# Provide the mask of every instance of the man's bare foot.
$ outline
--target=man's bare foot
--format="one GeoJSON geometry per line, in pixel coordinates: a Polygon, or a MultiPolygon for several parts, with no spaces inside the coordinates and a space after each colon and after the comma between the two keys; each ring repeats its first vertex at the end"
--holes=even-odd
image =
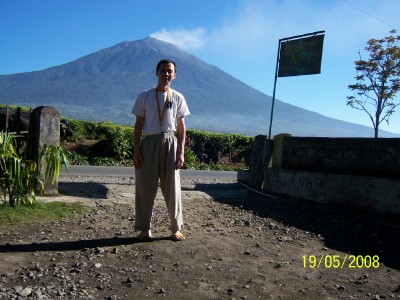
{"type": "Polygon", "coordinates": [[[178,232],[172,233],[171,237],[173,241],[182,241],[186,238],[185,237],[180,231],[176,231],[178,232]]]}

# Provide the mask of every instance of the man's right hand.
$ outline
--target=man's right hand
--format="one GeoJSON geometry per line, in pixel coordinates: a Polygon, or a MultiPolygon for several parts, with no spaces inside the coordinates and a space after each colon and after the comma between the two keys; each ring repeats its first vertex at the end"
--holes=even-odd
{"type": "Polygon", "coordinates": [[[140,151],[136,150],[138,151],[134,151],[133,162],[134,167],[136,168],[140,168],[142,160],[142,156],[140,152],[140,151]]]}
{"type": "Polygon", "coordinates": [[[144,123],[144,117],[136,116],[136,120],[134,128],[134,134],[133,138],[134,142],[133,145],[134,147],[133,164],[135,168],[140,168],[142,161],[142,156],[140,150],[140,141],[143,129],[144,123]]]}

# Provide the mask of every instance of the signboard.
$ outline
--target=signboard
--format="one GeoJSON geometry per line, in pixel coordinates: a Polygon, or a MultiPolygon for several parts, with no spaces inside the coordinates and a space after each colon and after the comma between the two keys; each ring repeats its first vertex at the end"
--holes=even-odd
{"type": "Polygon", "coordinates": [[[321,73],[321,62],[323,46],[324,35],[317,35],[315,36],[287,41],[281,43],[278,77],[283,77],[304,75],[317,74],[321,73]]]}

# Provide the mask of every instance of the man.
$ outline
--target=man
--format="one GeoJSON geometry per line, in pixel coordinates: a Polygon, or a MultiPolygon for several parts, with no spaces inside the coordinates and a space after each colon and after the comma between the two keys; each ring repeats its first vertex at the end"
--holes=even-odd
{"type": "Polygon", "coordinates": [[[165,200],[170,219],[171,238],[175,241],[180,241],[186,238],[180,231],[183,224],[182,213],[180,177],[179,169],[184,165],[184,149],[186,132],[185,117],[190,113],[183,95],[170,88],[170,84],[176,77],[176,63],[170,60],[161,60],[156,66],[156,75],[158,79],[157,87],[142,92],[138,97],[132,109],[132,113],[136,116],[134,131],[134,163],[136,179],[135,217],[135,229],[140,231],[138,238],[142,240],[150,239],[152,235],[151,230],[151,220],[154,202],[158,187],[158,180],[165,200]],[[145,137],[140,145],[141,133],[144,132],[145,137]],[[174,135],[175,130],[178,136],[174,135]]]}

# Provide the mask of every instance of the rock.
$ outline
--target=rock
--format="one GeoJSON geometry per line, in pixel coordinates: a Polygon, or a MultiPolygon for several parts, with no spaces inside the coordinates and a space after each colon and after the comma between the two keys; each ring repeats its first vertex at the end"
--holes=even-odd
{"type": "Polygon", "coordinates": [[[105,249],[103,248],[98,247],[98,248],[95,249],[95,253],[98,254],[105,253],[105,249]]]}
{"type": "Polygon", "coordinates": [[[342,291],[346,289],[345,288],[343,285],[340,285],[336,284],[335,286],[338,290],[342,291]]]}
{"type": "Polygon", "coordinates": [[[32,292],[32,288],[28,287],[26,287],[21,291],[20,295],[21,293],[21,296],[25,297],[29,296],[32,292]]]}

